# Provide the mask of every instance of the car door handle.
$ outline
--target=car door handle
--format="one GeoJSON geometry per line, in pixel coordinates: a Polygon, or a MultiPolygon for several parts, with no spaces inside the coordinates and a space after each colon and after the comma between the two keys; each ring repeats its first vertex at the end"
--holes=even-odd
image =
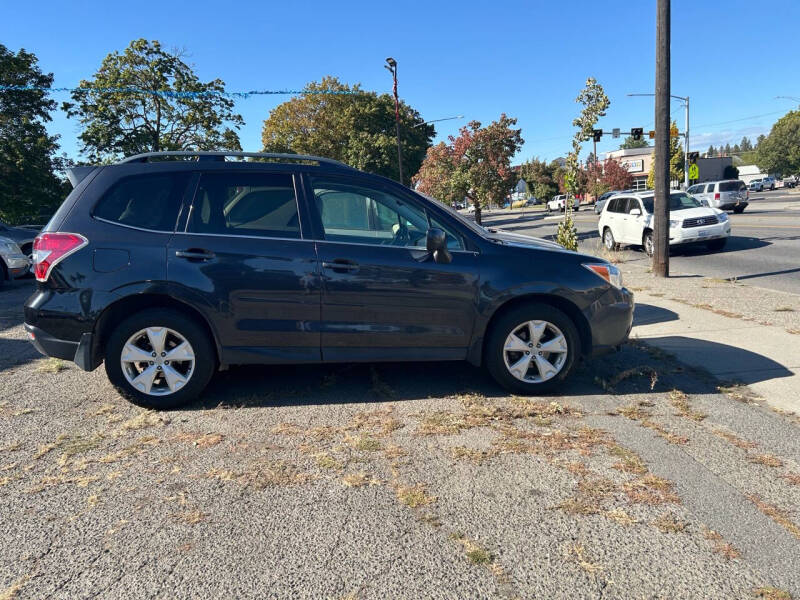
{"type": "Polygon", "coordinates": [[[359,265],[351,260],[343,259],[335,259],[331,262],[323,262],[322,264],[323,268],[330,269],[336,272],[358,271],[359,265]]]}
{"type": "Polygon", "coordinates": [[[216,254],[212,251],[204,249],[198,249],[192,248],[185,250],[178,250],[174,253],[176,257],[183,258],[190,260],[203,261],[213,259],[216,254]]]}

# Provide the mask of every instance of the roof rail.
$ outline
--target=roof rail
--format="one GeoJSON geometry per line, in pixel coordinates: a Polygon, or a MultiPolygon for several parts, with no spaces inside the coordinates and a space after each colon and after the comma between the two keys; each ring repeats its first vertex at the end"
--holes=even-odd
{"type": "Polygon", "coordinates": [[[232,151],[162,151],[142,153],[124,158],[115,164],[121,164],[135,162],[148,162],[151,158],[164,157],[195,157],[199,160],[217,160],[224,161],[226,157],[244,157],[278,159],[282,161],[309,161],[341,168],[354,169],[348,165],[333,159],[317,156],[286,153],[267,153],[232,151]]]}

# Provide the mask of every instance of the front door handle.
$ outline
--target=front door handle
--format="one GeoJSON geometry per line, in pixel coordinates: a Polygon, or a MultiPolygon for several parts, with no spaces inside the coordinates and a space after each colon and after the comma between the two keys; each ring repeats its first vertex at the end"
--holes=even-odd
{"type": "Polygon", "coordinates": [[[212,251],[204,249],[191,248],[186,250],[178,250],[174,253],[176,257],[197,261],[203,261],[213,259],[216,254],[212,251]]]}
{"type": "Polygon", "coordinates": [[[358,271],[359,265],[353,261],[346,259],[335,259],[331,262],[323,262],[322,264],[323,268],[334,270],[332,271],[341,273],[348,272],[353,272],[358,271]]]}

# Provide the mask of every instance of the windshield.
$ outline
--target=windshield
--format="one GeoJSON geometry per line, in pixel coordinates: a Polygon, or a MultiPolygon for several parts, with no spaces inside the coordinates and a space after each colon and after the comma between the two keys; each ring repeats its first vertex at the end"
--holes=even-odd
{"type": "MultiPolygon", "coordinates": [[[[679,192],[670,194],[669,210],[672,211],[701,207],[703,205],[691,196],[683,192],[679,192]]],[[[652,214],[654,210],[654,197],[650,196],[642,199],[644,206],[646,212],[652,214]]]]}
{"type": "Polygon", "coordinates": [[[482,236],[482,237],[486,235],[486,229],[478,225],[471,219],[463,215],[447,204],[443,203],[432,197],[420,192],[414,192],[419,195],[436,204],[437,207],[447,212],[449,215],[468,227],[474,232],[482,236]]]}

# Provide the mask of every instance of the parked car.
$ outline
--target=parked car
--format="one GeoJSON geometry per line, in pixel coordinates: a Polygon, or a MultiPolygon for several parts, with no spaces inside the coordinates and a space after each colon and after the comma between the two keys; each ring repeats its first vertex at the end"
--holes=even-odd
{"type": "Polygon", "coordinates": [[[0,237],[8,238],[15,241],[20,247],[22,251],[26,256],[31,256],[33,241],[38,231],[27,228],[11,226],[1,221],[0,222],[0,237]]]}
{"type": "Polygon", "coordinates": [[[757,179],[749,181],[751,182],[748,185],[748,191],[755,191],[762,192],[764,188],[762,179],[757,179]]]}
{"type": "Polygon", "coordinates": [[[743,181],[737,180],[724,180],[720,181],[707,182],[691,186],[685,191],[689,194],[700,200],[704,205],[723,210],[731,210],[736,214],[742,213],[749,203],[749,191],[743,181]]]}
{"type": "Polygon", "coordinates": [[[619,193],[619,190],[614,190],[605,193],[599,196],[595,202],[594,210],[595,214],[599,215],[602,211],[603,207],[608,199],[615,194],[619,193]]]}
{"type": "MultiPolygon", "coordinates": [[[[652,256],[654,250],[652,217],[653,213],[654,196],[652,191],[614,196],[608,200],[598,222],[598,231],[605,247],[611,251],[621,245],[641,245],[648,255],[652,256]]],[[[673,191],[670,195],[669,245],[674,245],[694,243],[705,243],[710,250],[719,250],[723,249],[730,234],[731,227],[727,213],[717,209],[703,206],[697,199],[684,192],[673,191]]]]}
{"type": "Polygon", "coordinates": [[[793,188],[797,186],[797,176],[791,176],[783,179],[783,187],[788,188],[793,188]]]}
{"type": "Polygon", "coordinates": [[[30,260],[23,252],[19,246],[14,240],[7,237],[0,237],[0,287],[3,287],[5,281],[12,280],[27,273],[30,267],[30,260]]]}
{"type": "Polygon", "coordinates": [[[615,348],[626,340],[632,324],[633,299],[615,266],[596,257],[565,250],[553,242],[482,228],[448,207],[384,177],[365,173],[329,159],[299,155],[218,152],[163,152],[133,156],[113,165],[72,168],[70,175],[75,187],[33,245],[37,288],[25,305],[25,327],[35,347],[44,354],[74,361],[81,369],[92,370],[104,362],[107,375],[123,396],[140,405],[160,409],[179,406],[199,396],[217,369],[237,364],[464,360],[486,367],[498,382],[515,393],[536,394],[559,388],[581,358],[615,348]],[[223,160],[227,156],[269,158],[272,162],[223,160]]]}
{"type": "Polygon", "coordinates": [[[776,180],[771,176],[767,176],[761,180],[762,182],[762,186],[763,190],[774,190],[776,187],[776,180]]]}
{"type": "MultiPolygon", "coordinates": [[[[563,212],[565,211],[565,205],[567,196],[568,195],[564,194],[554,196],[551,200],[547,202],[547,212],[555,211],[557,210],[563,212]]],[[[580,201],[577,197],[573,199],[573,210],[578,211],[580,207],[580,201]]]]}

